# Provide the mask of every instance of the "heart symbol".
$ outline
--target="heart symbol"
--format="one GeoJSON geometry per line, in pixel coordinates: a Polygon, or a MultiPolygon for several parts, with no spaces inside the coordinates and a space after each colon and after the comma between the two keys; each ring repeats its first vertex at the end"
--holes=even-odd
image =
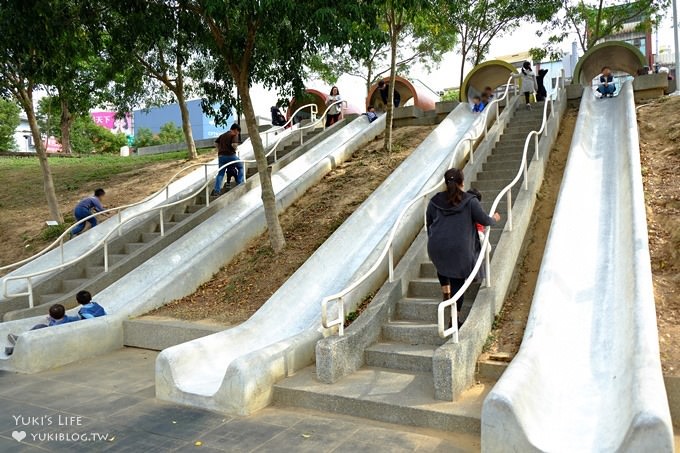
{"type": "Polygon", "coordinates": [[[25,431],[14,431],[12,432],[12,436],[16,441],[20,442],[24,439],[25,439],[27,435],[25,431]]]}

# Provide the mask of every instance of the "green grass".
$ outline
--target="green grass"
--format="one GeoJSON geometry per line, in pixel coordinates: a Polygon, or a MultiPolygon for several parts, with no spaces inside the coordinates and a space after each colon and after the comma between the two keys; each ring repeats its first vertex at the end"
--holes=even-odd
{"type": "MultiPolygon", "coordinates": [[[[154,163],[186,160],[186,150],[172,153],[144,156],[121,157],[116,155],[102,155],[66,158],[50,158],[49,163],[52,173],[57,195],[78,191],[94,189],[90,185],[105,186],[107,181],[113,176],[123,173],[132,171],[154,163]]],[[[42,174],[38,158],[16,157],[2,157],[0,161],[0,180],[2,184],[0,188],[0,208],[12,208],[26,203],[26,197],[36,197],[44,204],[44,196],[42,184],[42,174]]],[[[199,150],[199,154],[212,153],[212,149],[199,150]]]]}

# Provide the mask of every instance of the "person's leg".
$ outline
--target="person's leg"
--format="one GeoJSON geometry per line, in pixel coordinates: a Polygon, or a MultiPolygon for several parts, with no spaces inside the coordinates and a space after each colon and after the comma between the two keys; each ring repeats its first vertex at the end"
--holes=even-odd
{"type": "Polygon", "coordinates": [[[213,194],[220,194],[223,182],[224,176],[226,172],[226,168],[221,168],[228,162],[225,158],[229,156],[218,156],[218,165],[220,168],[216,176],[214,189],[213,194]]]}
{"type": "MultiPolygon", "coordinates": [[[[90,211],[84,208],[80,207],[74,210],[74,216],[77,222],[89,216],[90,215],[90,211]]],[[[82,222],[77,225],[71,232],[71,236],[76,236],[82,232],[86,225],[86,222],[82,222]]]]}
{"type": "Polygon", "coordinates": [[[530,104],[530,92],[524,92],[525,102],[527,105],[530,104]]]}
{"type": "MultiPolygon", "coordinates": [[[[236,185],[239,185],[244,183],[245,179],[245,167],[243,162],[239,162],[235,164],[234,165],[237,171],[236,176],[236,185]]],[[[239,160],[239,159],[236,155],[234,160],[239,160]]]]}
{"type": "Polygon", "coordinates": [[[328,114],[327,113],[326,118],[325,127],[327,128],[331,126],[332,124],[332,115],[328,114]]]}
{"type": "Polygon", "coordinates": [[[608,94],[611,96],[613,96],[616,90],[616,89],[615,85],[611,84],[606,87],[607,91],[607,95],[608,94]]]}
{"type": "Polygon", "coordinates": [[[437,276],[441,286],[442,294],[442,300],[445,301],[451,298],[451,292],[450,279],[438,273],[437,272],[437,276]]]}
{"type": "MultiPolygon", "coordinates": [[[[465,282],[465,279],[453,278],[450,279],[451,285],[451,294],[452,296],[456,294],[463,286],[465,282]]],[[[460,313],[463,304],[464,298],[464,294],[457,302],[457,311],[460,313]]]]}

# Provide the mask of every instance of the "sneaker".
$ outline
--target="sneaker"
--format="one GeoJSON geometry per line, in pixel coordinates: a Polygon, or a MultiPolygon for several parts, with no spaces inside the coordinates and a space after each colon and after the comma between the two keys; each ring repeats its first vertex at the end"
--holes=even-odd
{"type": "Polygon", "coordinates": [[[13,346],[15,345],[18,338],[18,336],[14,334],[9,333],[7,336],[7,338],[10,344],[13,346]]]}
{"type": "Polygon", "coordinates": [[[11,356],[13,353],[14,347],[12,346],[8,346],[10,347],[5,347],[5,353],[7,356],[11,356]]]}
{"type": "Polygon", "coordinates": [[[214,197],[218,197],[222,194],[220,193],[215,190],[213,190],[210,195],[210,196],[214,197]]]}
{"type": "Polygon", "coordinates": [[[530,104],[526,104],[526,109],[530,111],[532,110],[532,108],[530,104]]]}

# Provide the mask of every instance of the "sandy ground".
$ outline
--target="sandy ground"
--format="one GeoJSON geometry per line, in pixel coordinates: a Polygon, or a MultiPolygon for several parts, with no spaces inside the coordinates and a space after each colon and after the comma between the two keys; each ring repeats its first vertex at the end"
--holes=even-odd
{"type": "Polygon", "coordinates": [[[288,245],[282,253],[274,255],[264,234],[249,244],[246,250],[238,255],[193,294],[172,302],[148,315],[160,316],[193,321],[205,321],[231,325],[246,321],[306,260],[421,142],[433,130],[432,126],[415,126],[395,129],[393,153],[389,155],[382,152],[382,138],[377,139],[355,153],[352,158],[334,170],[282,214],[280,218],[288,245]]]}
{"type": "Polygon", "coordinates": [[[521,344],[546,243],[567,159],[578,111],[570,108],[565,113],[559,134],[550,155],[543,184],[538,194],[535,208],[527,234],[528,246],[519,268],[519,280],[517,288],[505,301],[501,312],[494,326],[486,350],[489,354],[502,353],[512,356],[517,353],[521,344]]]}
{"type": "Polygon", "coordinates": [[[638,109],[638,119],[640,139],[642,171],[646,202],[649,239],[661,356],[664,374],[669,375],[680,376],[680,294],[680,101],[680,97],[666,97],[638,109]]]}
{"type": "MultiPolygon", "coordinates": [[[[27,184],[25,171],[9,172],[3,175],[3,180],[0,186],[0,193],[5,192],[2,197],[3,201],[1,205],[3,213],[0,217],[0,257],[0,265],[8,264],[30,256],[52,242],[41,239],[41,232],[45,227],[45,221],[47,217],[46,206],[39,169],[36,169],[37,185],[33,191],[22,187],[27,184]]],[[[92,187],[104,187],[107,192],[105,203],[106,207],[113,207],[133,203],[147,197],[163,187],[172,175],[188,164],[185,160],[174,160],[148,163],[133,170],[114,175],[104,175],[100,178],[82,182],[82,188],[75,190],[57,190],[57,196],[62,212],[68,217],[76,203],[81,199],[91,195],[92,187]]],[[[60,183],[62,173],[65,178],[72,169],[54,166],[53,171],[56,184],[60,183]]],[[[212,159],[213,155],[202,155],[196,162],[206,162],[212,159]]]]}

